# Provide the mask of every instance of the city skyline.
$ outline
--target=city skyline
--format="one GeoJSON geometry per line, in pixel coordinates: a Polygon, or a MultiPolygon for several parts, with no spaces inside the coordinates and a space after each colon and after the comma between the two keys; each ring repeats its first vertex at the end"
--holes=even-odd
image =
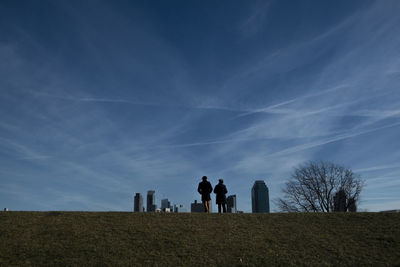
{"type": "Polygon", "coordinates": [[[400,1],[393,0],[281,1],[134,1],[120,0],[76,1],[60,0],[22,1],[1,0],[0,9],[0,204],[10,210],[53,210],[132,211],[132,193],[141,192],[146,203],[149,188],[161,193],[156,195],[156,203],[167,196],[189,208],[191,201],[200,199],[196,189],[203,175],[207,175],[213,186],[223,177],[229,194],[237,195],[237,210],[251,212],[251,186],[255,180],[264,180],[270,189],[271,211],[276,209],[272,200],[281,197],[283,188],[294,168],[308,161],[328,161],[350,168],[366,181],[357,211],[395,210],[400,208],[400,89],[400,1]]]}
{"type": "MultiPolygon", "coordinates": [[[[202,202],[196,199],[190,203],[190,210],[187,210],[185,205],[171,202],[169,198],[164,197],[160,199],[160,208],[157,208],[157,195],[155,190],[147,190],[147,204],[145,209],[143,203],[143,199],[141,193],[136,192],[134,195],[134,205],[133,212],[141,212],[146,210],[146,212],[204,212],[204,206],[202,202]]],[[[237,209],[237,199],[236,194],[226,195],[226,203],[227,213],[241,213],[244,212],[237,209]]],[[[210,212],[212,212],[213,198],[215,203],[215,194],[211,192],[211,208],[210,212]]],[[[266,187],[263,180],[257,180],[254,184],[252,190],[254,190],[254,186],[258,183],[262,183],[266,187]]],[[[269,198],[268,200],[268,213],[269,211],[269,198]]],[[[268,197],[268,187],[267,189],[267,199],[268,197]]],[[[253,199],[253,192],[252,197],[253,199]]]]}

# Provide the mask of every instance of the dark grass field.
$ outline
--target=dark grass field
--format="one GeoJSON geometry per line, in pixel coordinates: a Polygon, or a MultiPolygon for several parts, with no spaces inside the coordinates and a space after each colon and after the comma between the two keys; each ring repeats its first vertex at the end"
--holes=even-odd
{"type": "Polygon", "coordinates": [[[388,213],[317,214],[190,214],[130,213],[126,212],[0,212],[0,266],[38,265],[59,266],[103,266],[133,265],[170,266],[238,266],[242,265],[275,266],[400,266],[400,214],[388,213]]]}

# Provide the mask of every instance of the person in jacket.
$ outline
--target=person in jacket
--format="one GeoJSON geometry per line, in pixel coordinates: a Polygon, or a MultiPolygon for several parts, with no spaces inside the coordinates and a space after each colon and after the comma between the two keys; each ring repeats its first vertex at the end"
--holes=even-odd
{"type": "Polygon", "coordinates": [[[225,185],[223,183],[223,179],[219,179],[219,183],[215,186],[214,191],[214,192],[216,195],[216,203],[218,206],[218,213],[221,213],[221,207],[222,205],[223,213],[226,213],[226,202],[227,204],[226,197],[226,193],[228,192],[225,185]]]}
{"type": "Polygon", "coordinates": [[[207,180],[207,176],[203,176],[202,178],[202,182],[199,183],[198,187],[198,191],[201,195],[202,196],[202,200],[205,210],[206,213],[210,213],[211,200],[211,196],[210,195],[212,191],[212,186],[210,182],[208,181],[207,180]]]}

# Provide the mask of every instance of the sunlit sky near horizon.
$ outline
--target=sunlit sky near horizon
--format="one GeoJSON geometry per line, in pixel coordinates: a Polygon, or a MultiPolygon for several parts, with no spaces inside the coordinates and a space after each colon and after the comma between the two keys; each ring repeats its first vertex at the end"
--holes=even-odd
{"type": "Polygon", "coordinates": [[[264,180],[269,187],[272,211],[276,209],[272,201],[281,196],[281,189],[295,166],[310,160],[331,161],[351,168],[366,181],[359,209],[366,211],[400,209],[400,2],[394,0],[376,1],[146,1],[22,1],[0,0],[0,205],[11,210],[69,210],[132,211],[134,193],[155,190],[158,206],[163,197],[190,209],[190,202],[201,199],[196,190],[202,176],[207,175],[214,186],[220,177],[225,180],[229,194],[236,194],[239,211],[251,212],[251,187],[255,180],[264,180]]]}

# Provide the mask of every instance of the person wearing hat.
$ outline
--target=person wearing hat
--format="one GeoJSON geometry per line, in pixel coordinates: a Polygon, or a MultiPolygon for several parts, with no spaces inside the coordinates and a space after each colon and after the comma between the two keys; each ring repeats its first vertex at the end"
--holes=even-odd
{"type": "Polygon", "coordinates": [[[210,195],[212,191],[212,186],[210,182],[208,181],[207,180],[207,176],[203,176],[202,178],[202,182],[199,183],[198,187],[198,191],[202,196],[202,200],[205,210],[206,213],[210,213],[211,199],[210,195]]]}
{"type": "Polygon", "coordinates": [[[221,207],[222,205],[223,213],[226,213],[226,204],[227,202],[226,197],[226,193],[228,192],[225,185],[223,183],[223,179],[219,179],[219,183],[215,186],[214,191],[214,192],[216,195],[216,203],[218,206],[218,213],[221,213],[221,207]]]}

